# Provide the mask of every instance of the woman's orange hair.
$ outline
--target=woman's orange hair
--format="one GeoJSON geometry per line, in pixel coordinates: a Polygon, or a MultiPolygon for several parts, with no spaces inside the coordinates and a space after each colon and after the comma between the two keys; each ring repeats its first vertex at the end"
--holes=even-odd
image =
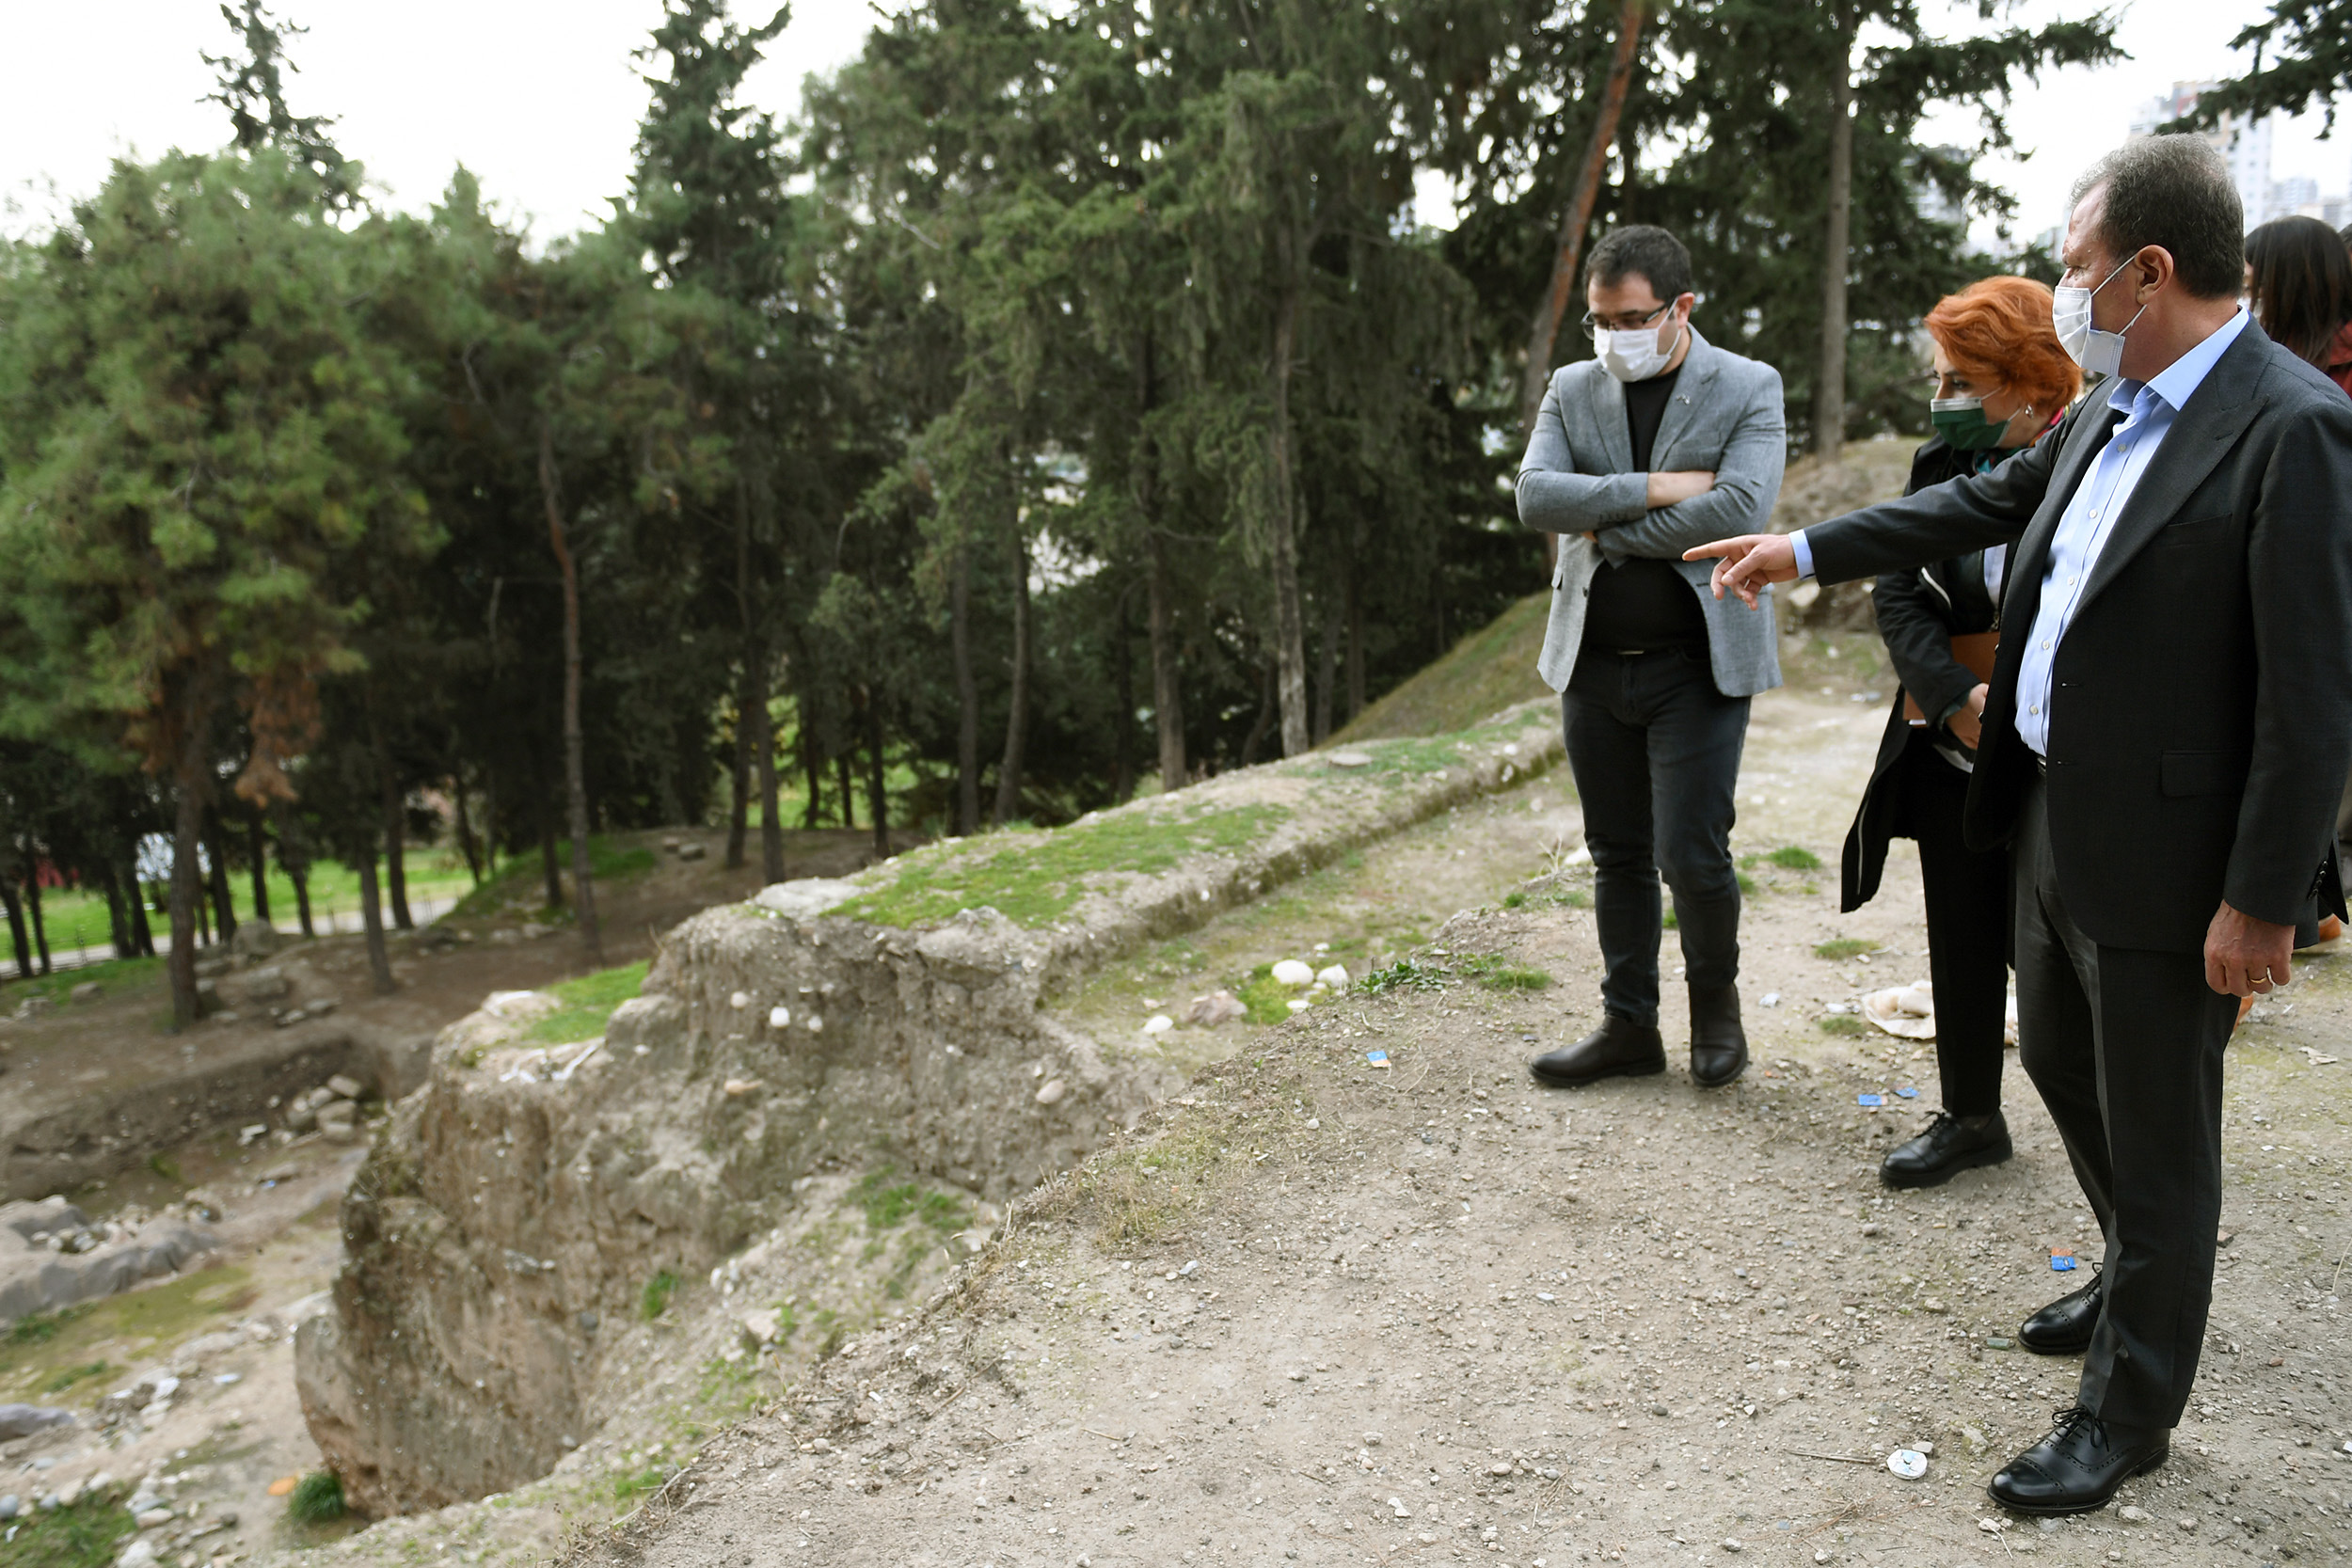
{"type": "Polygon", "coordinates": [[[2028,277],[2003,275],[1985,278],[1940,301],[1925,319],[1924,325],[1955,366],[1974,382],[1994,384],[2022,398],[2039,413],[2052,416],[2072,403],[2081,388],[2081,371],[2058,341],[2053,324],[2051,289],[2028,277]]]}

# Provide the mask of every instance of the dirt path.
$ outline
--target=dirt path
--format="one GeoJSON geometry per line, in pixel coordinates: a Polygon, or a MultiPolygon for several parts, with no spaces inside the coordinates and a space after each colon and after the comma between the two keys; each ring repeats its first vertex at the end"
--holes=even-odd
{"type": "Polygon", "coordinates": [[[707,1451],[658,1506],[580,1547],[586,1560],[669,1564],[1235,1564],[1472,1561],[1521,1568],[1586,1561],[1990,1562],[2276,1563],[2337,1560],[2346,1552],[2352,1412],[2339,1291],[2347,1250],[2344,1041],[2352,973],[2330,954],[2243,1030],[2230,1055],[2226,1246],[2199,1397],[2168,1465],[2096,1516],[2039,1526],[2000,1516],[1980,1491],[1989,1471],[2070,1402],[2078,1364],[2009,1347],[2020,1318],[2079,1278],[2051,1272],[2053,1246],[2096,1256],[2096,1239],[2047,1119],[2018,1071],[2006,1085],[2018,1159],[1925,1193],[1886,1193],[1873,1176],[1882,1148],[1923,1122],[1936,1097],[1930,1053],[1888,1036],[1839,1036],[1829,1005],[1924,971],[1915,858],[1899,845],[1879,902],[1851,918],[1835,914],[1834,857],[1883,714],[1853,650],[1756,706],[1737,847],[1753,861],[1745,965],[1758,1066],[1730,1090],[1702,1094],[1685,1073],[1565,1094],[1534,1089],[1522,1063],[1597,1011],[1591,920],[1576,876],[1432,933],[1445,989],[1348,999],[1248,1038],[1140,1134],[1025,1204],[952,1296],[924,1317],[850,1343],[819,1382],[707,1451]],[[1488,989],[1481,958],[1549,971],[1549,991],[1488,989]],[[1924,1481],[1900,1481],[1882,1462],[1898,1444],[1932,1450],[1924,1481]],[[1813,956],[1832,937],[1880,943],[1867,959],[1813,956]]]}

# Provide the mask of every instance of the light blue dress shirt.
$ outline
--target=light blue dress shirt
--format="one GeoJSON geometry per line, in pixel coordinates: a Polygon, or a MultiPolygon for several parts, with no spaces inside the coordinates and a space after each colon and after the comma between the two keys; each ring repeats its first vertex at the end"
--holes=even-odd
{"type": "MultiPolygon", "coordinates": [[[[2108,391],[2108,404],[2129,414],[2099,454],[2090,475],[2077,487],[2053,538],[2039,610],[2020,666],[2015,726],[2023,741],[2039,755],[2047,755],[2048,720],[2056,651],[2081,603],[2081,595],[2114,525],[2172,425],[2178,412],[2250,320],[2242,308],[2232,319],[2147,383],[2118,378],[2108,391]]],[[[1814,576],[1810,547],[1802,530],[1791,535],[1794,562],[1802,578],[1814,576]]]]}
{"type": "Polygon", "coordinates": [[[2107,394],[2109,406],[2129,413],[2096,458],[2091,472],[2075,490],[2052,538],[2038,611],[2021,655],[2014,722],[2020,736],[2036,754],[2047,756],[2056,652],[2081,605],[2084,590],[2119,517],[2175,421],[2178,412],[2249,320],[2242,309],[2229,322],[2146,383],[2119,378],[2107,394]]]}

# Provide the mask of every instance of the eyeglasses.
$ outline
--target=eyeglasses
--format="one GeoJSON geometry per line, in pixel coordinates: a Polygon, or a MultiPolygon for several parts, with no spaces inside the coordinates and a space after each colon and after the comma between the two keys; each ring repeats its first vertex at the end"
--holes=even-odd
{"type": "Polygon", "coordinates": [[[1580,319],[1581,327],[1587,333],[1597,329],[1633,331],[1654,326],[1673,307],[1673,302],[1668,302],[1642,318],[1629,320],[1623,318],[1613,321],[1602,320],[1588,310],[1580,319]]]}

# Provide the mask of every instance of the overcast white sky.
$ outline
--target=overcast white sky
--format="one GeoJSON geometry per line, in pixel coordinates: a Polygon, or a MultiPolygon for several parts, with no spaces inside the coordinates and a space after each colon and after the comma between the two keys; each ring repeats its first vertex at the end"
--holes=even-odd
{"type": "MultiPolygon", "coordinates": [[[[660,15],[659,0],[282,0],[276,9],[311,29],[294,48],[300,72],[290,92],[294,111],[339,116],[338,140],[403,209],[427,206],[461,160],[482,175],[485,191],[548,238],[597,220],[625,183],[635,124],[646,99],[630,57],[660,15]]],[[[230,39],[212,0],[0,0],[8,64],[0,73],[0,227],[16,233],[37,227],[102,182],[111,156],[216,146],[226,136],[223,111],[199,101],[213,85],[199,51],[220,52],[230,39]]],[[[2122,136],[2133,106],[2178,80],[2230,73],[2226,39],[2267,8],[2254,0],[2128,0],[2121,36],[2134,60],[2097,71],[2060,71],[2019,94],[2010,123],[2025,158],[1989,166],[1988,175],[2019,194],[2021,238],[2059,222],[2072,174],[2122,136]]],[[[801,80],[852,57],[875,15],[864,0],[797,0],[794,21],[748,87],[753,101],[785,115],[796,106],[801,80]]],[[[2319,142],[2316,118],[2279,126],[2272,176],[2311,176],[2329,194],[2352,183],[2352,118],[2338,139],[2319,142]]],[[[2010,14],[2027,24],[2090,8],[2089,0],[2019,0],[2010,14]]],[[[1925,16],[1953,32],[1979,27],[1974,5],[1921,0],[1925,16]]],[[[1973,141],[1967,116],[1931,129],[1938,140],[1973,141]]],[[[1425,216],[1443,219],[1442,198],[1425,202],[1425,216]]]]}

